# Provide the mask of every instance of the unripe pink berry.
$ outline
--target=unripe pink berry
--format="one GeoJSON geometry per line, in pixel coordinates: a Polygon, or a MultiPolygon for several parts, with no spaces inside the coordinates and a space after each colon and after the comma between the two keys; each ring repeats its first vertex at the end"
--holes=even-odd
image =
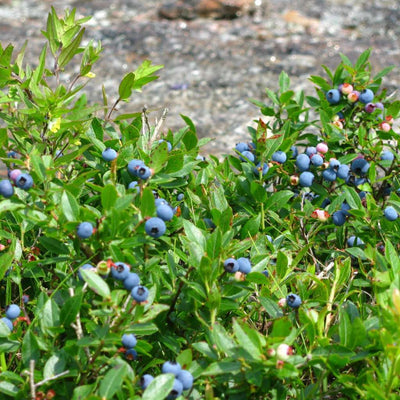
{"type": "Polygon", "coordinates": [[[352,92],[353,92],[353,86],[351,84],[347,83],[343,83],[340,87],[340,89],[343,95],[344,94],[348,94],[352,92]]]}
{"type": "Polygon", "coordinates": [[[22,171],[18,169],[15,169],[9,172],[9,177],[15,184],[15,182],[18,177],[18,176],[22,174],[22,171]]]}
{"type": "Polygon", "coordinates": [[[389,124],[393,124],[394,121],[393,116],[389,115],[385,117],[385,122],[389,124]]]}
{"type": "Polygon", "coordinates": [[[328,149],[328,145],[326,143],[322,142],[317,144],[316,149],[318,152],[323,154],[327,153],[328,149]]]}
{"type": "Polygon", "coordinates": [[[283,361],[285,361],[289,359],[290,355],[294,354],[293,353],[293,349],[288,345],[283,343],[279,345],[276,351],[277,358],[283,361]]]}
{"type": "Polygon", "coordinates": [[[312,212],[311,217],[318,219],[320,221],[324,222],[328,220],[330,215],[329,214],[326,210],[323,210],[317,209],[312,212]]]}
{"type": "Polygon", "coordinates": [[[281,298],[278,302],[278,306],[283,308],[284,307],[286,306],[286,298],[281,298]]]}
{"type": "Polygon", "coordinates": [[[347,98],[349,102],[354,103],[358,101],[359,96],[359,92],[357,91],[353,91],[347,95],[347,98]]]}
{"type": "Polygon", "coordinates": [[[391,128],[391,125],[390,124],[386,122],[383,122],[379,125],[381,130],[385,132],[389,132],[391,128]]]}
{"type": "Polygon", "coordinates": [[[377,106],[373,103],[367,103],[364,108],[364,109],[367,113],[371,113],[375,111],[376,107],[377,106]]]}
{"type": "Polygon", "coordinates": [[[342,129],[343,127],[343,123],[339,120],[335,121],[334,120],[333,125],[335,125],[337,128],[342,129]]]}
{"type": "Polygon", "coordinates": [[[295,175],[292,175],[290,178],[290,184],[295,186],[298,185],[299,181],[299,177],[295,175]]]}

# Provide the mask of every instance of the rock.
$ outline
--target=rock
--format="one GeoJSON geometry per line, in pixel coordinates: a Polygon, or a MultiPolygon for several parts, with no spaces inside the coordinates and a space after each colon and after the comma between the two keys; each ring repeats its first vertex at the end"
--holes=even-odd
{"type": "Polygon", "coordinates": [[[160,17],[172,20],[175,19],[179,19],[192,20],[200,17],[202,18],[225,19],[233,19],[245,13],[249,13],[254,11],[254,0],[178,0],[161,6],[157,12],[160,17]]]}

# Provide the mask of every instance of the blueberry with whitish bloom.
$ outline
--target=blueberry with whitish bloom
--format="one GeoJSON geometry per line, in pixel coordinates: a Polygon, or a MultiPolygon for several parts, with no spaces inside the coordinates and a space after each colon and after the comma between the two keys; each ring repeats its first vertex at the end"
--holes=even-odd
{"type": "Polygon", "coordinates": [[[95,267],[92,265],[88,263],[87,263],[83,265],[79,268],[78,272],[78,276],[79,280],[83,281],[84,280],[81,273],[81,270],[95,270],[95,267]]]}
{"type": "Polygon", "coordinates": [[[11,183],[8,179],[4,179],[0,181],[0,195],[1,195],[6,198],[10,198],[14,193],[14,189],[11,183]]]}
{"type": "Polygon", "coordinates": [[[351,214],[348,212],[351,208],[350,205],[346,202],[344,201],[341,206],[341,211],[345,214],[343,215],[348,216],[351,214]]]}
{"type": "Polygon", "coordinates": [[[259,163],[253,169],[253,173],[254,171],[255,175],[259,175],[261,171],[261,174],[262,176],[266,175],[269,169],[269,167],[267,163],[263,163],[262,167],[261,168],[261,163],[259,163]]]}
{"type": "Polygon", "coordinates": [[[157,217],[152,217],[145,222],[145,230],[148,235],[154,238],[157,238],[163,235],[166,231],[166,227],[165,223],[161,218],[157,217]]]}
{"type": "Polygon", "coordinates": [[[177,379],[175,379],[174,382],[173,387],[170,392],[166,398],[166,400],[173,400],[177,398],[182,394],[183,388],[182,382],[177,379]]]}
{"type": "Polygon", "coordinates": [[[359,157],[352,161],[351,166],[351,171],[360,176],[363,175],[365,175],[368,171],[370,165],[369,164],[364,158],[359,157]]]}
{"type": "Polygon", "coordinates": [[[247,143],[243,142],[240,142],[236,144],[235,148],[239,153],[243,153],[245,151],[249,151],[250,149],[247,143]]]}
{"type": "Polygon", "coordinates": [[[387,150],[386,150],[381,153],[381,160],[389,161],[393,161],[394,159],[394,155],[391,151],[387,150]]]}
{"type": "Polygon", "coordinates": [[[144,163],[142,160],[134,159],[128,163],[128,164],[127,168],[129,173],[133,176],[138,176],[137,173],[138,168],[144,165],[144,163]]]}
{"type": "Polygon", "coordinates": [[[322,175],[323,179],[329,182],[332,182],[336,180],[337,176],[336,172],[333,169],[329,168],[322,172],[322,175]]]}
{"type": "Polygon", "coordinates": [[[305,171],[301,173],[299,177],[299,184],[303,187],[311,187],[314,179],[314,174],[308,171],[305,171]]]}
{"type": "Polygon", "coordinates": [[[77,234],[80,238],[85,239],[89,238],[93,233],[94,229],[93,225],[89,222],[83,222],[79,224],[77,228],[77,234]]]}
{"type": "Polygon", "coordinates": [[[363,246],[364,244],[364,242],[359,238],[353,235],[349,237],[347,241],[347,245],[350,247],[359,246],[363,246]]]}
{"type": "Polygon", "coordinates": [[[116,151],[114,149],[110,148],[106,148],[102,153],[102,158],[106,161],[108,162],[112,161],[116,159],[118,155],[116,151]]]}
{"type": "Polygon", "coordinates": [[[151,375],[149,374],[145,374],[141,377],[140,381],[140,385],[143,391],[144,390],[145,390],[154,379],[155,378],[151,375]]]}
{"type": "Polygon", "coordinates": [[[188,371],[183,369],[178,373],[177,378],[182,384],[183,386],[183,390],[188,390],[192,388],[193,384],[193,375],[188,371]]]}
{"type": "Polygon", "coordinates": [[[362,103],[365,104],[372,102],[373,98],[374,98],[374,94],[371,89],[367,89],[369,88],[365,89],[360,93],[358,100],[362,103]]]}
{"type": "Polygon", "coordinates": [[[162,373],[171,373],[175,375],[176,376],[180,373],[182,369],[180,363],[176,361],[167,361],[165,362],[164,362],[161,369],[162,373]]]}
{"type": "Polygon", "coordinates": [[[183,201],[185,196],[184,193],[179,193],[176,198],[178,202],[179,201],[183,201]]]}
{"type": "Polygon", "coordinates": [[[281,164],[285,163],[287,159],[287,156],[285,152],[279,150],[279,151],[274,152],[272,155],[272,161],[274,161],[281,164]]]}
{"type": "Polygon", "coordinates": [[[0,321],[4,321],[3,322],[9,329],[11,332],[13,329],[13,324],[11,320],[5,317],[4,317],[0,319],[2,320],[0,321]]]}
{"type": "Polygon", "coordinates": [[[341,96],[341,92],[337,89],[331,89],[326,93],[326,97],[327,101],[331,104],[337,104],[340,102],[341,96]]]}
{"type": "Polygon", "coordinates": [[[129,272],[129,273],[127,276],[123,281],[124,288],[128,290],[131,290],[135,287],[140,285],[140,278],[138,274],[131,272],[129,272]]]}
{"type": "Polygon", "coordinates": [[[322,165],[324,161],[322,156],[318,154],[313,154],[310,159],[312,164],[317,167],[322,165]]]}
{"type": "Polygon", "coordinates": [[[15,304],[10,304],[12,305],[8,305],[5,310],[6,318],[13,320],[19,317],[21,311],[19,306],[15,304]]]}
{"type": "Polygon", "coordinates": [[[386,219],[390,221],[394,221],[398,218],[398,214],[396,210],[391,206],[387,206],[384,210],[384,215],[386,219]]]}
{"type": "Polygon", "coordinates": [[[317,153],[317,151],[316,147],[310,146],[306,148],[305,153],[307,155],[311,158],[312,155],[317,153]]]}
{"type": "Polygon", "coordinates": [[[240,257],[237,261],[239,265],[239,271],[245,274],[247,274],[251,272],[251,263],[249,259],[249,258],[244,257],[240,257]]]}
{"type": "Polygon", "coordinates": [[[299,295],[291,293],[287,295],[286,299],[286,303],[289,307],[294,308],[298,308],[302,303],[302,301],[299,295]]]}
{"type": "Polygon", "coordinates": [[[130,267],[129,265],[122,262],[116,262],[111,267],[111,276],[115,279],[120,280],[122,281],[126,279],[130,271],[130,267]]]}
{"type": "Polygon", "coordinates": [[[127,349],[133,348],[136,346],[137,342],[136,336],[133,334],[123,334],[121,340],[123,347],[127,349]]]}
{"type": "Polygon", "coordinates": [[[303,153],[301,154],[300,154],[296,157],[296,161],[295,163],[299,170],[301,171],[305,171],[309,169],[310,165],[310,157],[303,153]]]}
{"type": "Polygon", "coordinates": [[[148,166],[144,165],[140,166],[139,167],[137,170],[137,176],[142,179],[145,180],[149,179],[150,178],[152,174],[151,170],[148,166]]]}
{"type": "Polygon", "coordinates": [[[21,189],[25,190],[29,190],[33,185],[33,179],[30,174],[26,173],[22,173],[16,178],[15,183],[15,185],[21,189]]]}
{"type": "Polygon", "coordinates": [[[138,285],[133,288],[131,292],[131,295],[134,300],[139,303],[144,302],[147,300],[149,294],[149,290],[144,286],[138,285]]]}
{"type": "Polygon", "coordinates": [[[138,182],[137,181],[133,181],[129,183],[128,188],[128,189],[133,190],[134,190],[135,193],[138,194],[140,193],[140,187],[138,182]]]}
{"type": "Polygon", "coordinates": [[[174,212],[170,205],[168,204],[161,204],[156,208],[156,212],[157,216],[158,217],[164,221],[169,221],[173,218],[174,214],[174,212]]]}
{"type": "Polygon", "coordinates": [[[291,146],[290,150],[292,151],[291,158],[296,158],[298,155],[298,151],[297,147],[293,145],[294,146],[291,146]]]}
{"type": "Polygon", "coordinates": [[[341,179],[345,179],[347,178],[349,174],[350,168],[349,166],[345,164],[341,164],[337,170],[337,177],[341,179]]]}
{"type": "Polygon", "coordinates": [[[332,220],[335,226],[342,226],[345,222],[346,221],[346,217],[345,213],[341,210],[337,210],[339,211],[335,211],[332,215],[332,220]]]}
{"type": "Polygon", "coordinates": [[[255,161],[255,157],[254,154],[249,151],[245,151],[241,153],[240,160],[243,161],[248,161],[253,162],[255,161]]]}
{"type": "Polygon", "coordinates": [[[138,356],[137,352],[134,348],[130,348],[125,351],[125,355],[126,359],[131,360],[131,361],[136,360],[138,356]]]}
{"type": "Polygon", "coordinates": [[[160,197],[159,197],[155,199],[155,206],[158,207],[161,205],[168,205],[168,201],[160,197]]]}
{"type": "Polygon", "coordinates": [[[239,270],[239,266],[238,261],[232,258],[229,258],[224,261],[224,267],[225,271],[230,272],[228,273],[233,273],[239,270]]]}

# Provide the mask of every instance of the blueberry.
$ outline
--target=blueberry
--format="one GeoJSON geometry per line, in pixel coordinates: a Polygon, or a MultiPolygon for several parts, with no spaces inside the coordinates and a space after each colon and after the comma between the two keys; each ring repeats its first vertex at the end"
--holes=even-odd
{"type": "Polygon", "coordinates": [[[296,165],[301,172],[304,171],[308,170],[310,165],[310,157],[303,153],[301,154],[299,154],[296,158],[296,165]]]}
{"type": "Polygon", "coordinates": [[[376,107],[377,106],[373,103],[369,103],[371,102],[368,103],[364,106],[364,110],[368,113],[373,113],[375,111],[376,107]]]}
{"type": "Polygon", "coordinates": [[[317,152],[317,151],[316,147],[310,146],[306,148],[305,153],[307,155],[310,157],[314,154],[318,153],[317,152]]]}
{"type": "Polygon", "coordinates": [[[299,296],[296,294],[291,293],[287,295],[286,300],[287,305],[292,308],[298,308],[302,303],[300,296],[299,296]]]}
{"type": "Polygon", "coordinates": [[[239,265],[239,271],[245,274],[247,274],[251,272],[251,263],[249,259],[249,258],[242,257],[237,260],[237,261],[239,265]]]}
{"type": "Polygon", "coordinates": [[[331,89],[326,93],[326,97],[327,101],[331,104],[338,104],[341,98],[341,94],[339,90],[337,89],[331,89]]]}
{"type": "Polygon", "coordinates": [[[169,221],[173,218],[174,212],[170,205],[166,204],[160,204],[156,209],[157,217],[163,220],[164,221],[169,221]]]}
{"type": "Polygon", "coordinates": [[[350,236],[347,241],[347,245],[350,247],[357,246],[363,246],[364,244],[364,242],[359,238],[353,235],[354,236],[350,236]]]}
{"type": "Polygon", "coordinates": [[[137,359],[137,352],[134,348],[130,348],[125,351],[125,355],[126,359],[130,360],[132,361],[137,359]]]}
{"type": "Polygon", "coordinates": [[[285,163],[287,159],[287,154],[280,150],[275,152],[272,155],[272,160],[281,164],[285,163]]]}
{"type": "Polygon", "coordinates": [[[16,186],[24,190],[29,190],[33,185],[33,178],[27,173],[22,173],[16,178],[15,182],[16,186]]]}
{"type": "Polygon", "coordinates": [[[337,177],[341,179],[345,179],[347,178],[349,174],[350,168],[348,165],[342,164],[342,166],[341,164],[337,170],[337,177]]]}
{"type": "Polygon", "coordinates": [[[7,306],[5,310],[6,317],[11,320],[13,320],[19,317],[21,311],[19,306],[15,304],[10,304],[12,305],[7,306]]]}
{"type": "Polygon", "coordinates": [[[157,217],[152,217],[145,222],[145,230],[148,235],[154,238],[157,238],[163,235],[166,231],[166,227],[165,223],[161,218],[157,217]]]}
{"type": "Polygon", "coordinates": [[[346,217],[345,213],[341,210],[337,210],[339,211],[335,211],[332,215],[332,220],[335,226],[342,226],[345,222],[346,221],[346,217]]]}
{"type": "Polygon", "coordinates": [[[111,276],[115,279],[120,280],[122,281],[126,279],[129,274],[130,270],[130,266],[122,262],[116,262],[111,268],[111,276]]]}
{"type": "Polygon", "coordinates": [[[18,169],[12,169],[14,170],[9,170],[8,172],[8,176],[15,184],[15,182],[18,177],[18,176],[22,174],[22,171],[18,169]]]}
{"type": "Polygon", "coordinates": [[[172,400],[178,398],[181,394],[183,390],[183,386],[181,382],[177,379],[175,379],[174,382],[173,387],[166,399],[168,400],[172,400]]]}
{"type": "Polygon", "coordinates": [[[263,274],[268,278],[269,277],[269,273],[268,270],[264,270],[263,272],[262,270],[262,274],[263,274]]]}
{"type": "Polygon", "coordinates": [[[89,238],[93,233],[93,229],[94,231],[93,225],[89,222],[83,222],[79,224],[77,228],[77,234],[80,238],[84,239],[89,238]]]}
{"type": "Polygon", "coordinates": [[[312,186],[313,180],[314,178],[314,174],[308,171],[305,171],[301,173],[299,177],[299,184],[303,187],[308,187],[312,186]]]}
{"type": "Polygon", "coordinates": [[[133,181],[129,183],[128,188],[129,189],[135,190],[133,191],[137,194],[141,193],[140,192],[140,187],[137,181],[133,181]]]}
{"type": "Polygon", "coordinates": [[[79,269],[78,272],[78,276],[79,280],[83,281],[84,280],[82,276],[80,271],[83,270],[95,270],[95,267],[92,265],[87,263],[87,264],[82,265],[79,269]]]}
{"type": "Polygon", "coordinates": [[[183,201],[185,196],[183,193],[179,193],[176,198],[178,202],[179,201],[183,201]]]}
{"type": "Polygon", "coordinates": [[[4,179],[0,181],[0,195],[5,196],[3,197],[8,198],[12,196],[14,192],[14,189],[10,181],[6,179],[4,179]]]}
{"type": "Polygon", "coordinates": [[[369,89],[364,89],[360,94],[358,99],[361,103],[366,104],[372,102],[372,101],[374,97],[374,93],[369,89]]]}
{"type": "Polygon", "coordinates": [[[225,271],[230,272],[228,273],[233,273],[239,270],[239,265],[238,261],[232,258],[229,258],[224,261],[224,267],[225,271]]]}
{"type": "Polygon", "coordinates": [[[292,151],[291,158],[296,158],[298,155],[298,151],[297,147],[293,145],[294,146],[291,146],[290,150],[292,151]]]}
{"type": "Polygon", "coordinates": [[[22,301],[25,305],[26,304],[29,302],[29,295],[24,294],[23,296],[22,294],[22,301]]]}
{"type": "Polygon", "coordinates": [[[0,319],[2,320],[0,321],[2,321],[6,324],[10,331],[14,330],[13,329],[13,324],[11,320],[5,317],[4,317],[0,319]]]}
{"type": "Polygon", "coordinates": [[[137,170],[137,176],[142,179],[145,180],[147,180],[151,175],[151,170],[148,166],[144,165],[140,166],[139,166],[137,170]]]}
{"type": "Polygon", "coordinates": [[[138,274],[131,272],[129,272],[127,276],[123,281],[123,284],[126,290],[131,290],[135,287],[140,285],[140,278],[138,274]]]}
{"type": "Polygon", "coordinates": [[[262,176],[266,175],[269,169],[269,167],[267,163],[263,163],[262,167],[261,168],[261,163],[258,163],[253,169],[253,173],[254,171],[255,175],[259,175],[261,171],[262,176]]]}
{"type": "Polygon", "coordinates": [[[381,153],[381,160],[385,160],[392,161],[394,160],[394,155],[391,151],[387,150],[386,150],[381,153]]]}
{"type": "Polygon", "coordinates": [[[351,209],[350,205],[347,202],[343,202],[341,206],[341,211],[345,214],[343,215],[348,216],[351,214],[347,211],[351,209]]]}
{"type": "Polygon", "coordinates": [[[337,175],[335,171],[333,169],[329,168],[322,172],[323,179],[329,182],[332,182],[336,180],[337,175]]]}
{"type": "Polygon", "coordinates": [[[329,168],[335,171],[336,172],[340,166],[341,165],[339,161],[336,159],[332,159],[330,160],[329,161],[329,168]]]}
{"type": "Polygon", "coordinates": [[[102,153],[102,157],[106,162],[112,161],[117,158],[118,154],[117,153],[114,149],[110,148],[106,148],[102,153]]]}
{"type": "Polygon", "coordinates": [[[144,165],[144,163],[142,160],[134,159],[128,163],[128,164],[127,168],[129,173],[133,176],[138,176],[137,173],[138,168],[144,165]]]}
{"type": "Polygon", "coordinates": [[[149,294],[149,290],[144,286],[139,285],[137,286],[136,286],[132,289],[131,294],[132,298],[139,303],[144,302],[147,300],[149,294]]]}
{"type": "Polygon", "coordinates": [[[180,362],[172,361],[167,361],[165,362],[164,362],[161,369],[162,373],[171,373],[175,375],[176,377],[180,373],[182,369],[180,364],[178,363],[180,362]]]}
{"type": "Polygon", "coordinates": [[[133,334],[123,334],[121,340],[123,347],[127,348],[125,349],[130,349],[135,347],[137,343],[137,340],[135,335],[133,334]]]}
{"type": "Polygon", "coordinates": [[[364,158],[357,158],[351,162],[351,170],[356,174],[362,176],[360,175],[365,175],[368,171],[370,165],[369,164],[364,158]]]}
{"type": "Polygon", "coordinates": [[[249,151],[250,149],[247,143],[243,142],[240,142],[236,144],[235,148],[239,153],[243,153],[245,151],[249,151]]]}
{"type": "Polygon", "coordinates": [[[387,206],[384,210],[384,215],[388,221],[394,221],[398,218],[398,214],[396,210],[391,206],[387,206]]]}
{"type": "Polygon", "coordinates": [[[324,161],[322,156],[318,154],[313,154],[310,159],[311,163],[315,166],[317,166],[317,167],[322,165],[324,161]]]}
{"type": "Polygon", "coordinates": [[[183,389],[184,390],[188,390],[192,388],[193,384],[193,376],[189,371],[185,370],[181,370],[177,376],[177,379],[182,383],[183,389]]]}
{"type": "Polygon", "coordinates": [[[255,162],[255,158],[254,154],[249,151],[245,151],[241,153],[240,160],[245,161],[255,162]]]}
{"type": "Polygon", "coordinates": [[[153,376],[149,374],[146,374],[142,376],[140,380],[140,385],[143,391],[144,390],[145,390],[154,379],[154,377],[153,376]]]}
{"type": "Polygon", "coordinates": [[[216,226],[213,221],[209,218],[205,217],[204,219],[203,217],[203,220],[207,228],[212,229],[216,228],[216,226]]]}
{"type": "Polygon", "coordinates": [[[324,198],[324,199],[321,204],[321,208],[325,208],[326,207],[330,204],[331,204],[331,200],[328,198],[324,198]]]}

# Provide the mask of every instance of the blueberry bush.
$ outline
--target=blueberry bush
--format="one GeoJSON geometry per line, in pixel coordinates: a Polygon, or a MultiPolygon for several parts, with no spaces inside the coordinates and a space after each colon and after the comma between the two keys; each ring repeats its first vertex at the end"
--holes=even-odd
{"type": "Polygon", "coordinates": [[[261,399],[399,399],[400,393],[400,267],[399,248],[400,176],[396,126],[400,104],[381,84],[391,66],[373,75],[368,48],[354,63],[343,54],[334,72],[323,66],[324,77],[310,76],[316,96],[292,92],[288,75],[282,71],[277,92],[267,89],[265,101],[251,100],[261,111],[248,133],[248,138],[221,158],[198,155],[207,138],[198,139],[195,126],[188,116],[182,116],[182,128],[175,132],[164,129],[165,113],[157,120],[148,112],[118,113],[118,105],[158,77],[154,74],[162,67],[146,61],[122,78],[112,103],[104,88],[101,104],[88,104],[84,88],[101,53],[101,43],[84,40],[86,18],[77,20],[74,9],[60,16],[51,8],[43,34],[47,41],[35,68],[24,64],[25,45],[15,56],[12,44],[0,48],[0,155],[9,175],[0,181],[0,276],[1,280],[0,363],[0,392],[3,399],[261,399]]]}

